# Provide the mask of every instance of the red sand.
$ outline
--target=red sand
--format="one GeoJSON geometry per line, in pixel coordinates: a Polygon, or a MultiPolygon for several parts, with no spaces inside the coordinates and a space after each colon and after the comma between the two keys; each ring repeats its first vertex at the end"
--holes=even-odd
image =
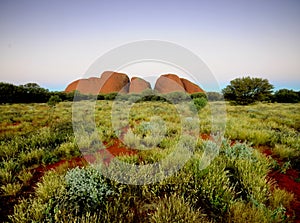
{"type": "MultiPolygon", "coordinates": [[[[280,172],[279,170],[274,170],[269,173],[268,176],[276,181],[277,186],[281,189],[283,189],[294,194],[294,200],[292,201],[290,205],[291,205],[289,210],[287,210],[287,214],[290,216],[295,216],[294,222],[296,223],[300,223],[300,182],[297,182],[294,180],[299,179],[300,175],[300,171],[293,169],[288,169],[285,174],[280,172]]],[[[279,157],[272,154],[272,150],[271,149],[267,147],[262,147],[264,148],[261,148],[263,154],[267,155],[265,156],[270,156],[277,161],[279,165],[283,165],[283,161],[279,159],[279,157]]]]}
{"type": "Polygon", "coordinates": [[[209,140],[213,141],[213,137],[211,135],[204,133],[199,136],[204,140],[209,140]]]}
{"type": "MultiPolygon", "coordinates": [[[[56,169],[58,167],[68,162],[68,166],[69,168],[73,168],[77,166],[81,166],[79,167],[85,166],[89,163],[93,163],[96,159],[95,154],[88,154],[83,157],[75,157],[69,160],[60,160],[59,162],[52,164],[44,165],[40,166],[33,170],[33,172],[37,175],[42,175],[39,178],[42,176],[45,171],[56,169]]],[[[109,163],[114,157],[122,155],[132,155],[137,154],[137,152],[133,150],[125,148],[121,141],[117,139],[113,141],[115,142],[111,145],[105,149],[98,150],[97,153],[100,154],[104,162],[104,163],[109,164],[109,163]]],[[[109,143],[103,143],[106,147],[109,143]]]]}
{"type": "MultiPolygon", "coordinates": [[[[120,140],[116,139],[113,144],[105,149],[98,150],[97,153],[101,155],[100,156],[105,164],[109,164],[112,159],[117,156],[124,155],[132,155],[137,154],[137,152],[133,150],[125,148],[122,144],[120,140]]],[[[90,163],[94,163],[96,160],[96,158],[94,154],[87,154],[89,155],[84,155],[84,159],[90,163]]],[[[104,145],[107,145],[107,143],[104,143],[104,145]]]]}

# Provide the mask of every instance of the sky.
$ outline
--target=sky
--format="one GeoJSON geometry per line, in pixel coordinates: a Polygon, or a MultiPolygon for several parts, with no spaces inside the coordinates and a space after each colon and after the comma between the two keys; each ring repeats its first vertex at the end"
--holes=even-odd
{"type": "MultiPolygon", "coordinates": [[[[200,58],[207,66],[219,84],[220,89],[211,89],[201,86],[201,74],[196,74],[199,85],[208,91],[217,91],[229,84],[232,79],[245,76],[249,76],[265,78],[278,89],[283,88],[300,90],[300,0],[219,0],[203,1],[199,0],[171,1],[129,1],[101,0],[94,1],[72,0],[61,1],[57,0],[48,1],[44,0],[0,0],[0,81],[17,84],[24,84],[30,82],[34,82],[50,90],[64,90],[68,83],[85,76],[91,65],[99,58],[114,49],[128,43],[145,40],[157,40],[170,42],[185,48],[200,58]]],[[[147,75],[153,76],[178,71],[179,76],[186,76],[171,66],[151,66],[145,64],[144,68],[139,64],[124,69],[130,77],[137,75],[147,79],[147,75]]],[[[93,76],[99,76],[104,70],[100,70],[93,76]]]]}

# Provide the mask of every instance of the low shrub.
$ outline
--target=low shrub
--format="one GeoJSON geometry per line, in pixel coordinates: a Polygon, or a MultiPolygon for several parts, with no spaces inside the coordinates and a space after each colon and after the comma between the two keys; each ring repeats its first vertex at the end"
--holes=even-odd
{"type": "Polygon", "coordinates": [[[202,92],[198,92],[197,93],[193,93],[189,96],[193,99],[200,98],[208,99],[207,94],[206,94],[202,92]]]}
{"type": "Polygon", "coordinates": [[[22,186],[22,184],[16,183],[8,183],[10,184],[3,185],[1,186],[1,190],[2,190],[4,195],[13,196],[17,195],[17,193],[21,190],[22,186]]]}
{"type": "Polygon", "coordinates": [[[285,190],[278,188],[274,188],[271,195],[269,199],[270,205],[271,208],[275,209],[281,206],[285,207],[287,210],[290,206],[290,202],[294,199],[294,194],[291,193],[285,190]]]}
{"type": "Polygon", "coordinates": [[[207,99],[203,98],[196,98],[194,99],[193,100],[191,106],[191,110],[194,110],[193,107],[196,108],[197,112],[198,111],[205,107],[207,103],[207,99]]]}
{"type": "Polygon", "coordinates": [[[154,214],[152,214],[150,218],[150,222],[156,223],[175,222],[185,223],[186,222],[193,222],[197,223],[204,222],[209,222],[209,220],[207,219],[205,214],[198,210],[194,210],[190,205],[190,204],[184,201],[184,199],[179,197],[175,195],[170,196],[172,197],[165,197],[159,200],[160,201],[156,204],[156,208],[154,214]]]}
{"type": "Polygon", "coordinates": [[[191,99],[189,95],[187,93],[183,92],[172,92],[168,93],[164,95],[163,95],[167,100],[168,101],[172,104],[176,104],[178,103],[187,101],[191,99]]]}
{"type": "Polygon", "coordinates": [[[114,194],[113,190],[110,186],[105,180],[103,176],[96,170],[91,167],[79,169],[78,167],[67,172],[65,176],[66,184],[66,193],[63,199],[63,202],[58,205],[62,208],[67,208],[70,212],[77,213],[93,212],[104,207],[107,201],[108,197],[114,194]]]}
{"type": "Polygon", "coordinates": [[[282,206],[274,210],[270,210],[268,209],[264,206],[258,206],[251,203],[240,202],[236,202],[230,205],[229,214],[226,220],[226,222],[230,223],[234,222],[238,223],[253,222],[266,223],[270,223],[285,222],[285,210],[282,206]]]}
{"type": "Polygon", "coordinates": [[[18,176],[18,178],[24,185],[28,186],[29,183],[33,176],[33,175],[30,171],[24,170],[20,172],[18,176]]]}

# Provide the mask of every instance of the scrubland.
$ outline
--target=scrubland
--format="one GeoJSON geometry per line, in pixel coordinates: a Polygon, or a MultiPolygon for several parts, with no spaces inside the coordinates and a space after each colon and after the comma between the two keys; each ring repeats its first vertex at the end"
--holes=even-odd
{"type": "Polygon", "coordinates": [[[53,107],[43,104],[10,104],[0,105],[0,188],[2,221],[15,222],[248,222],[292,222],[297,220],[298,207],[294,205],[300,198],[297,193],[281,186],[274,178],[274,174],[289,174],[292,169],[296,174],[292,180],[297,186],[299,182],[300,158],[300,104],[274,104],[262,103],[245,106],[234,106],[226,104],[226,116],[215,114],[212,109],[224,105],[220,102],[211,102],[198,111],[184,104],[179,103],[175,105],[167,102],[153,101],[134,103],[102,100],[95,103],[92,110],[87,109],[89,101],[73,102],[62,102],[53,107]],[[76,115],[83,119],[72,121],[73,103],[83,103],[77,107],[76,115]],[[152,165],[156,168],[143,169],[144,172],[133,173],[137,168],[152,165]],[[221,131],[214,132],[219,126],[221,131]],[[143,179],[142,183],[135,179],[143,179]]]}

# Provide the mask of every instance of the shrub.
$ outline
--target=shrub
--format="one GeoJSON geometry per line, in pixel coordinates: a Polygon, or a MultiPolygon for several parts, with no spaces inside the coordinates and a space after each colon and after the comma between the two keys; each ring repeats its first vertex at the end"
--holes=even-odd
{"type": "Polygon", "coordinates": [[[14,196],[18,194],[17,193],[21,190],[22,186],[21,184],[17,183],[8,183],[10,184],[2,185],[1,188],[2,192],[3,190],[4,195],[14,196]]]}
{"type": "Polygon", "coordinates": [[[18,178],[22,181],[23,184],[27,186],[32,178],[33,176],[31,172],[26,170],[22,170],[24,171],[21,171],[19,175],[18,174],[18,178]]]}
{"type": "Polygon", "coordinates": [[[109,184],[105,180],[103,176],[96,170],[91,167],[79,169],[78,167],[69,171],[68,171],[65,177],[66,183],[66,195],[63,201],[63,207],[60,208],[66,208],[72,212],[79,213],[91,212],[95,211],[100,208],[104,208],[107,201],[108,197],[114,194],[114,193],[109,184]]]}
{"type": "Polygon", "coordinates": [[[11,183],[15,181],[15,175],[10,171],[5,170],[7,169],[0,169],[0,180],[1,184],[6,184],[11,183]]]}
{"type": "Polygon", "coordinates": [[[111,93],[104,95],[105,100],[115,100],[118,94],[117,92],[112,92],[114,93],[111,93]]]}
{"type": "Polygon", "coordinates": [[[172,103],[170,104],[175,104],[186,101],[190,99],[190,97],[187,93],[183,92],[171,92],[169,93],[164,95],[166,99],[170,102],[172,103]]]}
{"type": "MultiPolygon", "coordinates": [[[[195,98],[195,100],[194,98],[192,102],[194,103],[190,106],[197,108],[195,109],[198,111],[205,107],[207,103],[207,99],[203,98],[195,98]]],[[[194,108],[190,109],[193,110],[193,109],[194,108]]]]}
{"type": "Polygon", "coordinates": [[[54,171],[49,171],[43,176],[42,181],[42,182],[37,183],[37,187],[35,192],[37,197],[41,200],[42,203],[45,203],[49,201],[49,199],[56,197],[58,197],[65,192],[65,184],[63,180],[63,177],[59,175],[54,171]]]}
{"type": "Polygon", "coordinates": [[[45,154],[44,150],[42,149],[36,149],[27,153],[23,152],[21,152],[19,157],[20,159],[20,164],[24,165],[25,166],[29,166],[41,163],[42,159],[45,154]]]}
{"type": "Polygon", "coordinates": [[[27,200],[23,199],[16,205],[14,207],[14,214],[9,216],[9,219],[14,223],[24,223],[41,222],[46,222],[42,220],[44,219],[44,212],[48,204],[44,204],[39,201],[40,200],[35,200],[31,198],[27,200]]]}
{"type": "Polygon", "coordinates": [[[278,155],[281,159],[289,159],[293,157],[294,156],[295,156],[299,155],[299,151],[296,150],[291,148],[288,146],[279,144],[275,144],[275,147],[273,149],[273,153],[274,155],[278,155]]]}
{"type": "Polygon", "coordinates": [[[285,209],[281,207],[272,211],[263,206],[257,206],[253,204],[249,203],[241,202],[234,202],[230,207],[229,215],[226,222],[234,222],[239,223],[250,222],[271,223],[284,222],[285,216],[285,209]]]}
{"type": "Polygon", "coordinates": [[[198,93],[193,93],[190,95],[192,99],[201,98],[203,98],[208,99],[207,95],[205,93],[201,92],[196,92],[198,93]]]}
{"type": "Polygon", "coordinates": [[[205,215],[200,211],[195,210],[186,202],[182,198],[175,196],[177,195],[173,195],[170,197],[165,197],[160,200],[157,204],[155,212],[150,218],[150,222],[156,223],[173,222],[183,222],[181,223],[190,222],[200,222],[209,222],[205,215]]]}
{"type": "Polygon", "coordinates": [[[14,214],[9,217],[12,222],[20,223],[41,222],[55,222],[54,217],[58,212],[57,208],[53,211],[55,205],[54,201],[59,199],[59,198],[63,197],[65,190],[65,185],[62,176],[57,174],[55,171],[49,171],[43,176],[42,181],[37,183],[37,187],[35,193],[35,197],[31,196],[27,199],[22,199],[18,204],[14,206],[14,214]]]}
{"type": "Polygon", "coordinates": [[[49,99],[47,103],[50,107],[53,107],[58,103],[62,101],[60,97],[57,95],[52,95],[49,99]]]}
{"type": "Polygon", "coordinates": [[[290,203],[294,198],[294,194],[291,193],[285,190],[280,189],[278,188],[274,188],[274,190],[272,192],[272,196],[270,196],[269,201],[270,201],[270,205],[273,209],[277,208],[281,206],[285,206],[283,207],[288,208],[290,207],[290,203]]]}
{"type": "Polygon", "coordinates": [[[127,146],[133,149],[137,149],[135,148],[139,147],[140,143],[140,139],[137,135],[133,133],[131,129],[130,128],[124,136],[124,141],[127,146]]]}

